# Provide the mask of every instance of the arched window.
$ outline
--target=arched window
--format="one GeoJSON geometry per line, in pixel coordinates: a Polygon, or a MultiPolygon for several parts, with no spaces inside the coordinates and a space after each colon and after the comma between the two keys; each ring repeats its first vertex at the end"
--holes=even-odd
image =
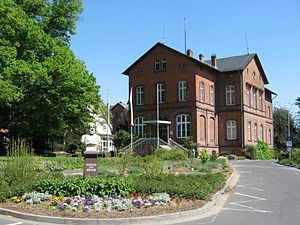
{"type": "Polygon", "coordinates": [[[160,59],[156,58],[154,61],[154,65],[155,71],[160,71],[160,59]]]}
{"type": "Polygon", "coordinates": [[[213,105],[215,104],[215,96],[214,85],[210,85],[210,104],[213,105]]]}
{"type": "Polygon", "coordinates": [[[246,87],[247,100],[247,104],[250,108],[251,106],[251,87],[248,83],[246,87]]]}
{"type": "Polygon", "coordinates": [[[136,89],[136,104],[139,105],[144,105],[144,87],[142,86],[137,86],[136,89]]]}
{"type": "Polygon", "coordinates": [[[146,137],[145,136],[144,126],[145,127],[144,121],[144,117],[137,117],[139,118],[135,118],[134,123],[134,133],[140,138],[146,137]]]}
{"type": "Polygon", "coordinates": [[[215,138],[215,121],[213,117],[210,117],[209,122],[209,138],[211,142],[214,142],[215,138]]]}
{"type": "Polygon", "coordinates": [[[167,69],[167,59],[166,58],[162,58],[161,61],[161,70],[163,70],[163,71],[167,69]]]}
{"type": "Polygon", "coordinates": [[[260,140],[263,141],[264,141],[264,131],[262,123],[260,126],[260,140]]]}
{"type": "Polygon", "coordinates": [[[252,141],[252,126],[251,121],[248,121],[248,141],[252,141]]]}
{"type": "Polygon", "coordinates": [[[226,134],[227,140],[235,140],[237,139],[236,132],[236,121],[232,120],[228,120],[226,123],[226,134]]]}
{"type": "Polygon", "coordinates": [[[200,102],[205,102],[205,88],[204,83],[202,80],[200,83],[200,102]]]}
{"type": "Polygon", "coordinates": [[[176,119],[177,134],[177,138],[185,138],[189,137],[191,132],[190,125],[190,116],[186,114],[181,114],[183,115],[178,115],[176,119]]]}
{"type": "Polygon", "coordinates": [[[254,126],[254,141],[258,141],[258,132],[257,123],[255,123],[254,126]]]}
{"type": "Polygon", "coordinates": [[[201,141],[205,141],[206,137],[206,119],[202,114],[200,117],[200,125],[199,123],[200,131],[200,139],[201,141]]]}
{"type": "Polygon", "coordinates": [[[269,129],[268,132],[268,143],[270,146],[271,142],[271,136],[272,138],[271,133],[271,129],[269,129]]]}

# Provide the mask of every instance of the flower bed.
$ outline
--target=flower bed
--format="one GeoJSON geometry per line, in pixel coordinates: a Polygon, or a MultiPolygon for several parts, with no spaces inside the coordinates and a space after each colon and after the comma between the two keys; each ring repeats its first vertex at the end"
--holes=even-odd
{"type": "Polygon", "coordinates": [[[108,218],[142,216],[155,215],[193,209],[201,207],[206,202],[192,198],[188,199],[184,198],[175,197],[171,199],[168,193],[140,194],[136,193],[128,197],[113,196],[107,197],[90,196],[58,197],[40,193],[34,192],[25,194],[23,197],[13,197],[9,199],[2,199],[3,203],[0,204],[0,207],[23,212],[39,215],[70,217],[108,218]]]}

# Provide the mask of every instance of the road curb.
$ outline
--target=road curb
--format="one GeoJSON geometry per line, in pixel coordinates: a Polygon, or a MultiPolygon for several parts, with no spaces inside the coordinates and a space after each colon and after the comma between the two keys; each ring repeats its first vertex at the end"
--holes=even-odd
{"type": "Polygon", "coordinates": [[[107,224],[111,225],[139,224],[152,224],[166,222],[174,222],[178,223],[184,221],[188,218],[190,221],[194,217],[198,217],[210,211],[217,203],[220,198],[224,193],[229,192],[233,189],[239,179],[239,175],[233,167],[233,172],[228,179],[224,187],[213,195],[210,201],[202,207],[197,209],[192,210],[154,216],[138,217],[125,218],[103,219],[76,218],[69,218],[55,217],[36,215],[29,214],[18,212],[11,210],[0,208],[0,214],[22,219],[40,222],[59,224],[85,224],[94,225],[107,224]]]}

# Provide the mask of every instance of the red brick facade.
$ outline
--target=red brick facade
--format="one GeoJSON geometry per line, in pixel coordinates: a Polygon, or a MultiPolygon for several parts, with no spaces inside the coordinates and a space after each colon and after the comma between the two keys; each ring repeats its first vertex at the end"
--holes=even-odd
{"type": "Polygon", "coordinates": [[[133,97],[135,133],[145,137],[156,137],[156,124],[144,124],[143,122],[157,120],[157,92],[160,100],[159,109],[160,120],[170,121],[171,125],[160,125],[160,137],[164,139],[168,137],[167,132],[169,132],[169,137],[181,144],[187,136],[193,136],[199,150],[214,151],[219,153],[232,152],[239,154],[242,147],[248,144],[254,144],[259,140],[263,140],[273,146],[273,125],[272,118],[268,111],[269,107],[272,113],[272,92],[264,87],[268,82],[258,58],[256,54],[220,59],[213,55],[210,61],[204,61],[201,54],[198,59],[194,58],[191,51],[186,55],[179,52],[160,43],[157,43],[126,70],[122,73],[129,76],[129,85],[133,91],[133,97]],[[248,122],[253,123],[252,136],[257,138],[248,141],[248,122]],[[250,97],[252,104],[256,98],[257,104],[249,106],[247,101],[250,97]],[[247,88],[250,89],[251,97],[247,96],[247,88]],[[258,134],[254,135],[254,123],[258,134]],[[244,65],[239,65],[241,60],[244,65]]]}

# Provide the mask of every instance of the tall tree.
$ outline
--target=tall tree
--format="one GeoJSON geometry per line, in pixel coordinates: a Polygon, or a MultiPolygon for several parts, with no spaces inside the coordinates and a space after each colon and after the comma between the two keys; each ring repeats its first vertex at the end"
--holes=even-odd
{"type": "Polygon", "coordinates": [[[91,115],[99,112],[102,102],[99,95],[99,87],[94,76],[88,72],[83,62],[77,59],[69,47],[70,36],[75,34],[76,24],[79,14],[82,10],[82,0],[1,0],[0,5],[0,112],[0,126],[8,127],[12,135],[28,137],[32,137],[38,152],[44,150],[46,139],[56,137],[81,133],[85,130],[85,124],[91,120],[91,115]]]}
{"type": "Polygon", "coordinates": [[[288,133],[288,119],[289,121],[289,127],[293,140],[294,146],[299,146],[299,136],[297,130],[297,129],[293,115],[286,109],[282,108],[276,108],[273,114],[274,128],[274,145],[276,149],[280,149],[282,150],[286,149],[286,140],[288,133]]]}

